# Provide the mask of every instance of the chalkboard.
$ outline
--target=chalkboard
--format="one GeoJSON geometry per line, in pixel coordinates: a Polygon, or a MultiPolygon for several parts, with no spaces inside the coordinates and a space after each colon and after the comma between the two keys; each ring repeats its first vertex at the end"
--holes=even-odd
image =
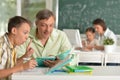
{"type": "Polygon", "coordinates": [[[97,18],[99,18],[103,19],[106,23],[107,27],[108,27],[116,34],[120,34],[120,0],[59,0],[59,10],[58,25],[59,29],[68,28],[72,28],[79,29],[81,33],[84,33],[85,29],[88,27],[92,26],[92,22],[97,18]]]}

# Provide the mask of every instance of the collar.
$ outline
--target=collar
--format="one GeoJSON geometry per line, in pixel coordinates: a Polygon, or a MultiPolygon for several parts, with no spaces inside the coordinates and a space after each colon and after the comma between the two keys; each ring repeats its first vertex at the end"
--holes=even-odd
{"type": "MultiPolygon", "coordinates": [[[[38,41],[38,38],[36,36],[36,28],[32,29],[32,30],[29,36],[33,41],[38,41]]],[[[58,35],[57,29],[54,28],[49,38],[50,40],[54,41],[58,35]]]]}
{"type": "Polygon", "coordinates": [[[104,33],[104,36],[107,36],[110,30],[108,29],[110,28],[107,28],[104,33]]]}
{"type": "Polygon", "coordinates": [[[10,49],[13,49],[14,47],[11,43],[8,37],[7,32],[4,37],[6,43],[10,49]]]}

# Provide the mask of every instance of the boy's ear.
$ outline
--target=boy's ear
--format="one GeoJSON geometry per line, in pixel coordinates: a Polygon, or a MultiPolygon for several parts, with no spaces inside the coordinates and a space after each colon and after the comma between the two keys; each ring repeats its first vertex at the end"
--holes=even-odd
{"type": "Polygon", "coordinates": [[[13,27],[11,32],[13,33],[11,34],[16,34],[17,30],[15,27],[13,27]]]}

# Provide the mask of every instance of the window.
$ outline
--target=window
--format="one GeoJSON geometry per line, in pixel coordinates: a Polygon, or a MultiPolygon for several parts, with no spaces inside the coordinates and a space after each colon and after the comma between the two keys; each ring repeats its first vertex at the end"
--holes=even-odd
{"type": "Polygon", "coordinates": [[[38,11],[42,9],[46,8],[46,2],[49,2],[45,0],[0,0],[0,12],[1,10],[0,15],[0,36],[4,34],[6,31],[7,33],[7,26],[9,18],[10,18],[16,15],[22,16],[30,20],[32,21],[30,22],[34,23],[35,19],[35,16],[38,11]]]}
{"type": "Polygon", "coordinates": [[[7,30],[7,25],[9,18],[15,15],[16,15],[16,0],[0,0],[0,36],[4,34],[7,30]]]}
{"type": "Polygon", "coordinates": [[[46,8],[46,3],[45,2],[47,1],[43,0],[22,0],[21,3],[22,7],[21,10],[22,14],[21,15],[26,18],[29,19],[33,24],[35,20],[35,16],[38,11],[43,9],[46,8]]]}

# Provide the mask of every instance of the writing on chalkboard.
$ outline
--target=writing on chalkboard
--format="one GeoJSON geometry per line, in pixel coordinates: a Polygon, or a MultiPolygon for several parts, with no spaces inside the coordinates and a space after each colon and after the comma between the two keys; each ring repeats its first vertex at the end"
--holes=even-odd
{"type": "Polygon", "coordinates": [[[120,34],[120,10],[119,10],[120,8],[119,3],[120,5],[120,0],[59,0],[59,12],[58,25],[59,29],[63,29],[66,28],[71,29],[69,28],[79,29],[80,31],[80,32],[84,33],[86,28],[92,26],[92,21],[97,18],[102,18],[106,23],[107,27],[108,27],[112,30],[117,34],[120,34]]]}

